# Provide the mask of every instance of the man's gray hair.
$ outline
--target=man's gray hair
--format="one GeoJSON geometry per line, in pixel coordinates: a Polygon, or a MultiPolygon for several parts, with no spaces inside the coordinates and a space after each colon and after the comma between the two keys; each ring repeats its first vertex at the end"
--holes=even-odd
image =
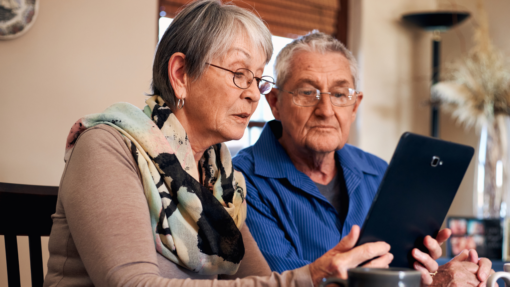
{"type": "Polygon", "coordinates": [[[174,19],[164,34],[158,45],[153,66],[152,94],[161,96],[169,106],[174,106],[176,102],[174,90],[169,81],[168,66],[169,59],[174,53],[181,52],[186,56],[184,70],[185,74],[193,81],[199,79],[207,67],[206,63],[215,57],[223,57],[237,38],[247,36],[251,41],[253,45],[262,49],[266,57],[266,64],[271,59],[273,48],[271,34],[260,18],[246,10],[230,3],[222,4],[220,0],[203,0],[194,2],[185,7],[174,19]]]}
{"type": "Polygon", "coordinates": [[[293,41],[284,47],[278,55],[276,59],[274,70],[276,77],[276,86],[282,89],[292,72],[291,62],[296,52],[302,51],[315,52],[323,54],[327,52],[337,52],[343,55],[348,61],[350,65],[350,69],[355,89],[358,81],[358,69],[356,60],[352,54],[340,41],[329,35],[314,30],[308,34],[293,41]]]}

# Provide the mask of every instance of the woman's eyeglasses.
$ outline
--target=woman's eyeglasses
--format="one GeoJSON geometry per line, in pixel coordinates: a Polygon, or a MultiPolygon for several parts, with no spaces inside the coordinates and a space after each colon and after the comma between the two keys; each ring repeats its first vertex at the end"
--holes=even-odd
{"type": "Polygon", "coordinates": [[[254,79],[257,81],[259,91],[261,95],[265,95],[269,93],[275,84],[273,78],[269,76],[255,77],[253,72],[250,69],[240,68],[235,71],[230,70],[210,63],[205,63],[214,67],[233,73],[233,82],[238,88],[242,89],[246,89],[250,87],[254,79]]]}

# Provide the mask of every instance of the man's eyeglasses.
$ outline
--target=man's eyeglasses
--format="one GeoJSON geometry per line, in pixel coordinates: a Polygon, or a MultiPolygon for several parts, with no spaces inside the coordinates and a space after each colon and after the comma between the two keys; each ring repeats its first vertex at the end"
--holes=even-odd
{"type": "Polygon", "coordinates": [[[342,107],[354,105],[360,92],[350,88],[344,87],[338,87],[329,92],[321,92],[320,90],[312,88],[300,88],[292,92],[279,89],[280,91],[290,93],[293,97],[293,103],[299,106],[307,107],[316,105],[319,103],[322,94],[329,94],[331,102],[334,106],[342,107]]]}
{"type": "Polygon", "coordinates": [[[275,84],[273,78],[269,76],[255,77],[253,71],[243,68],[238,68],[235,72],[230,70],[210,63],[205,63],[214,67],[233,73],[233,81],[236,86],[241,89],[245,89],[249,88],[255,78],[257,82],[259,91],[261,95],[265,95],[269,93],[275,84]]]}

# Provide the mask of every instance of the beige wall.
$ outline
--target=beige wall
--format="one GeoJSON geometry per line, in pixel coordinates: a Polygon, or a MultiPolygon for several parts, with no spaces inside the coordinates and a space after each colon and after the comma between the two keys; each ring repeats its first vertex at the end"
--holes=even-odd
{"type": "Polygon", "coordinates": [[[0,166],[0,182],[58,185],[62,171],[65,139],[71,125],[80,117],[86,114],[100,112],[109,105],[119,101],[126,101],[142,107],[145,92],[149,91],[152,60],[156,42],[157,0],[145,1],[64,1],[46,0],[41,2],[39,15],[32,29],[26,34],[18,39],[0,42],[0,129],[1,133],[0,166]]]}
{"type": "Polygon", "coordinates": [[[433,10],[436,1],[389,0],[391,1],[362,0],[362,22],[360,46],[357,52],[359,56],[361,75],[361,90],[365,93],[360,112],[360,147],[389,161],[401,134],[406,131],[411,131],[422,134],[428,134],[429,108],[421,103],[428,99],[428,87],[430,76],[430,37],[427,33],[404,24],[401,20],[402,14],[414,11],[433,10]]]}
{"type": "MultiPolygon", "coordinates": [[[[126,101],[140,107],[144,105],[144,93],[149,91],[152,61],[157,35],[157,0],[111,1],[67,1],[45,0],[40,2],[40,13],[32,29],[20,38],[8,41],[0,41],[0,182],[6,182],[47,185],[58,185],[64,164],[63,160],[65,139],[72,124],[83,115],[99,112],[115,102],[126,101]]],[[[0,247],[0,286],[6,286],[5,261],[3,243],[0,247]]],[[[28,263],[25,254],[24,239],[20,239],[23,247],[20,256],[24,263],[23,277],[29,277],[28,263]]],[[[30,285],[29,278],[23,282],[24,287],[30,285]]]]}

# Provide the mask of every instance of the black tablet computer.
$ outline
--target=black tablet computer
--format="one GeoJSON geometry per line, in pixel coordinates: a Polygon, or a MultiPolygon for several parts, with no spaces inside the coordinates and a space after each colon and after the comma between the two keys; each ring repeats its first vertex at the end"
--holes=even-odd
{"type": "Polygon", "coordinates": [[[406,132],[402,135],[362,227],[357,246],[369,242],[384,241],[391,245],[391,252],[394,256],[391,267],[412,267],[414,260],[411,254],[412,249],[416,247],[423,251],[428,253],[423,244],[423,240],[426,235],[436,237],[445,218],[474,153],[474,149],[471,147],[428,137],[418,135],[406,132]]]}

